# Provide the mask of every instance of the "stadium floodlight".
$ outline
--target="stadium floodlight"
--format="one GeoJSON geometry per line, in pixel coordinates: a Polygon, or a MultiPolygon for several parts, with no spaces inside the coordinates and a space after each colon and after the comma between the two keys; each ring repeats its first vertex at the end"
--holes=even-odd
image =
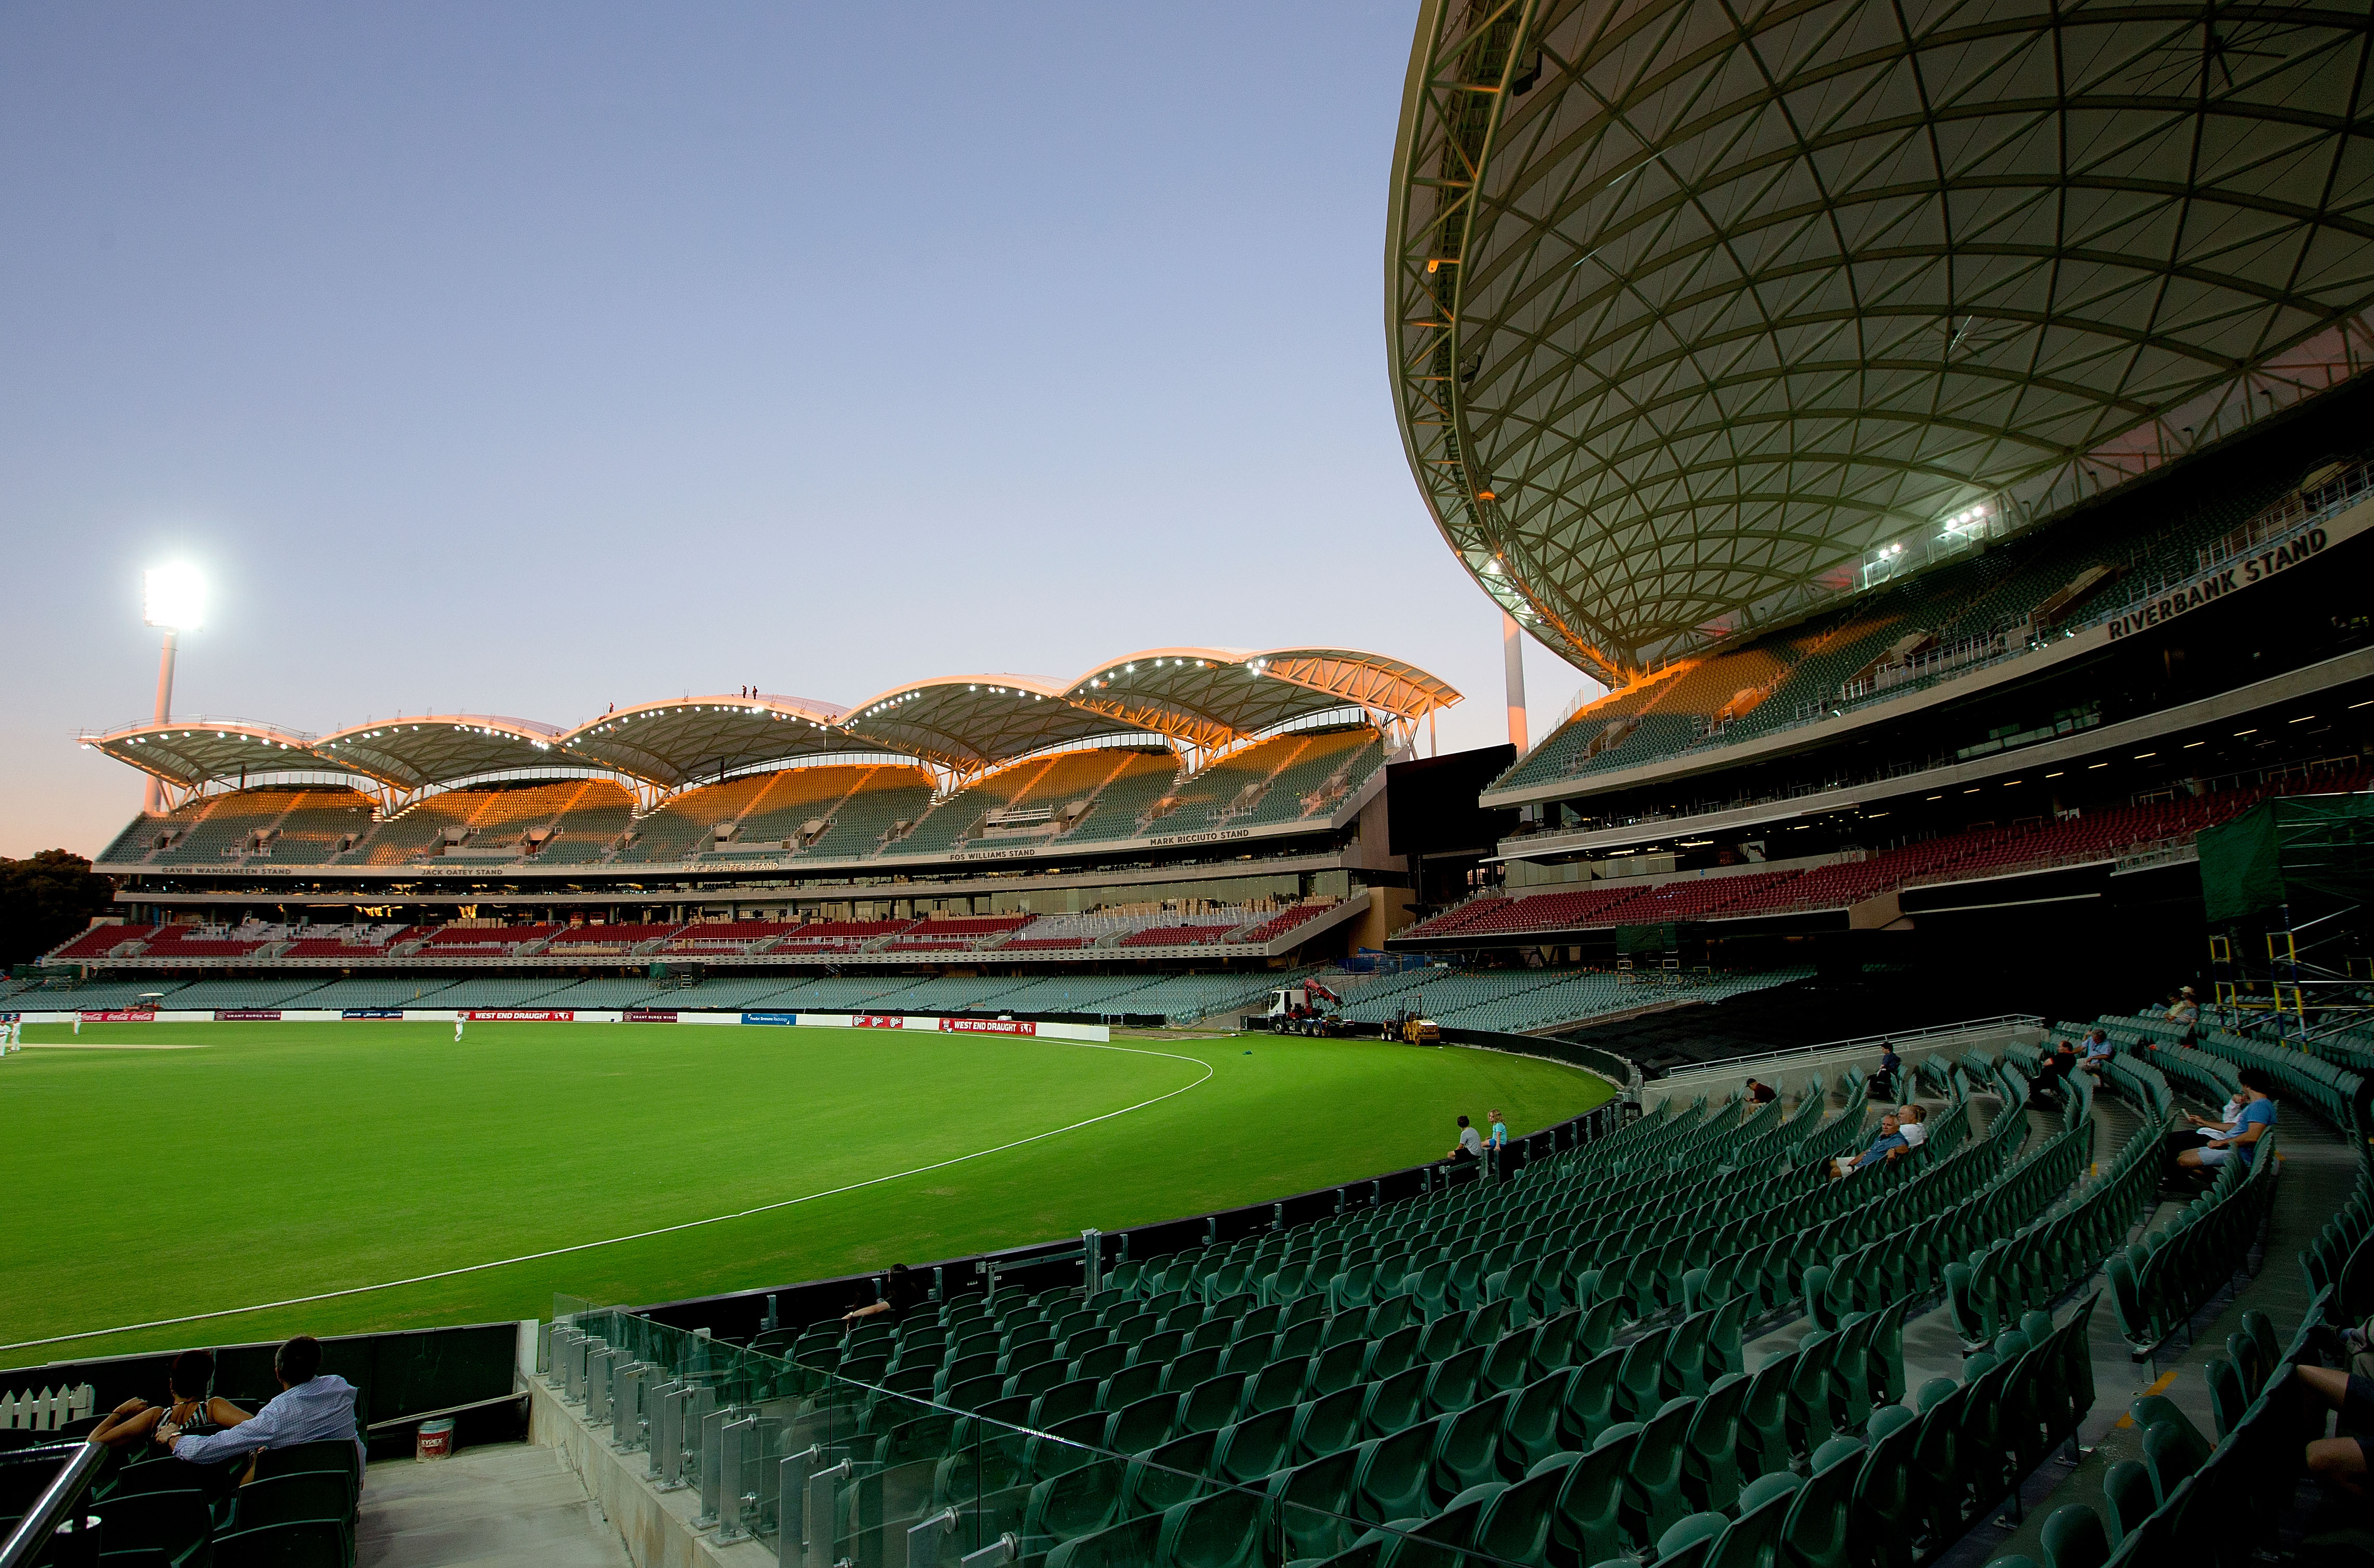
{"type": "MultiPolygon", "coordinates": [[[[204,583],[195,568],[183,562],[147,570],[144,574],[144,622],[163,630],[154,722],[162,726],[169,719],[178,638],[180,631],[199,629],[204,616],[204,583]]],[[[164,810],[163,780],[152,773],[147,789],[146,811],[153,815],[164,810]]]]}
{"type": "Polygon", "coordinates": [[[183,562],[147,570],[144,574],[144,620],[147,625],[171,632],[199,629],[203,623],[205,592],[203,580],[195,569],[183,562]]]}

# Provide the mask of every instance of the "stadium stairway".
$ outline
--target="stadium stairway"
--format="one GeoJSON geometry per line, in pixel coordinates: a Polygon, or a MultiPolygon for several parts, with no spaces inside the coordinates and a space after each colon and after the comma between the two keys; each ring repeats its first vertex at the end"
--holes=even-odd
{"type": "Polygon", "coordinates": [[[426,1465],[410,1458],[382,1460],[369,1467],[355,1537],[358,1562],[375,1568],[630,1568],[632,1562],[617,1531],[590,1496],[582,1479],[550,1448],[534,1443],[507,1443],[463,1449],[443,1461],[426,1465]]]}
{"type": "MultiPolygon", "coordinates": [[[[2348,1139],[2307,1114],[2296,1101],[2281,1101],[2281,1196],[2270,1211],[2264,1236],[2251,1254],[2252,1272],[2217,1291],[2174,1342],[2145,1360],[2134,1360],[2113,1311],[2098,1312],[2090,1334],[2099,1398],[2079,1432],[2084,1456],[2074,1469],[2050,1468],[2030,1478],[2021,1493],[2021,1517],[2005,1529],[1975,1533],[1956,1553],[1941,1560],[1942,1568],[1979,1568],[2009,1557],[2046,1563],[2044,1525],[2059,1509],[2080,1504],[2108,1515],[2104,1482],[2113,1466],[2144,1461],[2145,1430],[2130,1409],[2138,1398],[2164,1398],[2213,1441],[2220,1429],[2205,1369],[2229,1354],[2227,1336],[2242,1329],[2247,1314],[2265,1314],[2280,1343],[2289,1343],[2309,1312],[2313,1297],[2298,1258],[2348,1200],[2359,1176],[2359,1155],[2348,1139]]],[[[2135,1229],[2140,1235],[2166,1223],[2180,1205],[2159,1200],[2135,1229]]],[[[2191,1098],[2184,1108],[2207,1113],[2206,1103],[2191,1098]]],[[[2098,1271],[2087,1288],[2102,1282],[2098,1271]]]]}

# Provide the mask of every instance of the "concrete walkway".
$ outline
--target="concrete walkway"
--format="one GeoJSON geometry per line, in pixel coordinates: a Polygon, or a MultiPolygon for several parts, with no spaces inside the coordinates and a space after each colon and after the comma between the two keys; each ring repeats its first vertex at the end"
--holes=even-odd
{"type": "Polygon", "coordinates": [[[443,1461],[426,1463],[406,1459],[373,1463],[368,1470],[358,1534],[358,1568],[632,1568],[621,1539],[556,1449],[523,1442],[466,1449],[443,1461]]]}

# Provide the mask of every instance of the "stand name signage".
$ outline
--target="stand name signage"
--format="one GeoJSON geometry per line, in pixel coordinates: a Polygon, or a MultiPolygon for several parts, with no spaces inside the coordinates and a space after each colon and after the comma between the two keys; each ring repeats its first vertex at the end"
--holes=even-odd
{"type": "Polygon", "coordinates": [[[2176,591],[2109,621],[2109,636],[2114,640],[2162,624],[2173,618],[2270,577],[2322,552],[2332,541],[2326,530],[2321,526],[2310,529],[2291,541],[2210,574],[2176,591]]]}

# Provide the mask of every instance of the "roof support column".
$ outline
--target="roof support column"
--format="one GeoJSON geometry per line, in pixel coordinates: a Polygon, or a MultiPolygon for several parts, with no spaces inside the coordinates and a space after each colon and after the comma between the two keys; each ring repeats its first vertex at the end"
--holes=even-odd
{"type": "Polygon", "coordinates": [[[1515,618],[1503,611],[1503,641],[1509,739],[1521,758],[1529,750],[1527,715],[1522,653],[1522,631],[1515,618]]]}

